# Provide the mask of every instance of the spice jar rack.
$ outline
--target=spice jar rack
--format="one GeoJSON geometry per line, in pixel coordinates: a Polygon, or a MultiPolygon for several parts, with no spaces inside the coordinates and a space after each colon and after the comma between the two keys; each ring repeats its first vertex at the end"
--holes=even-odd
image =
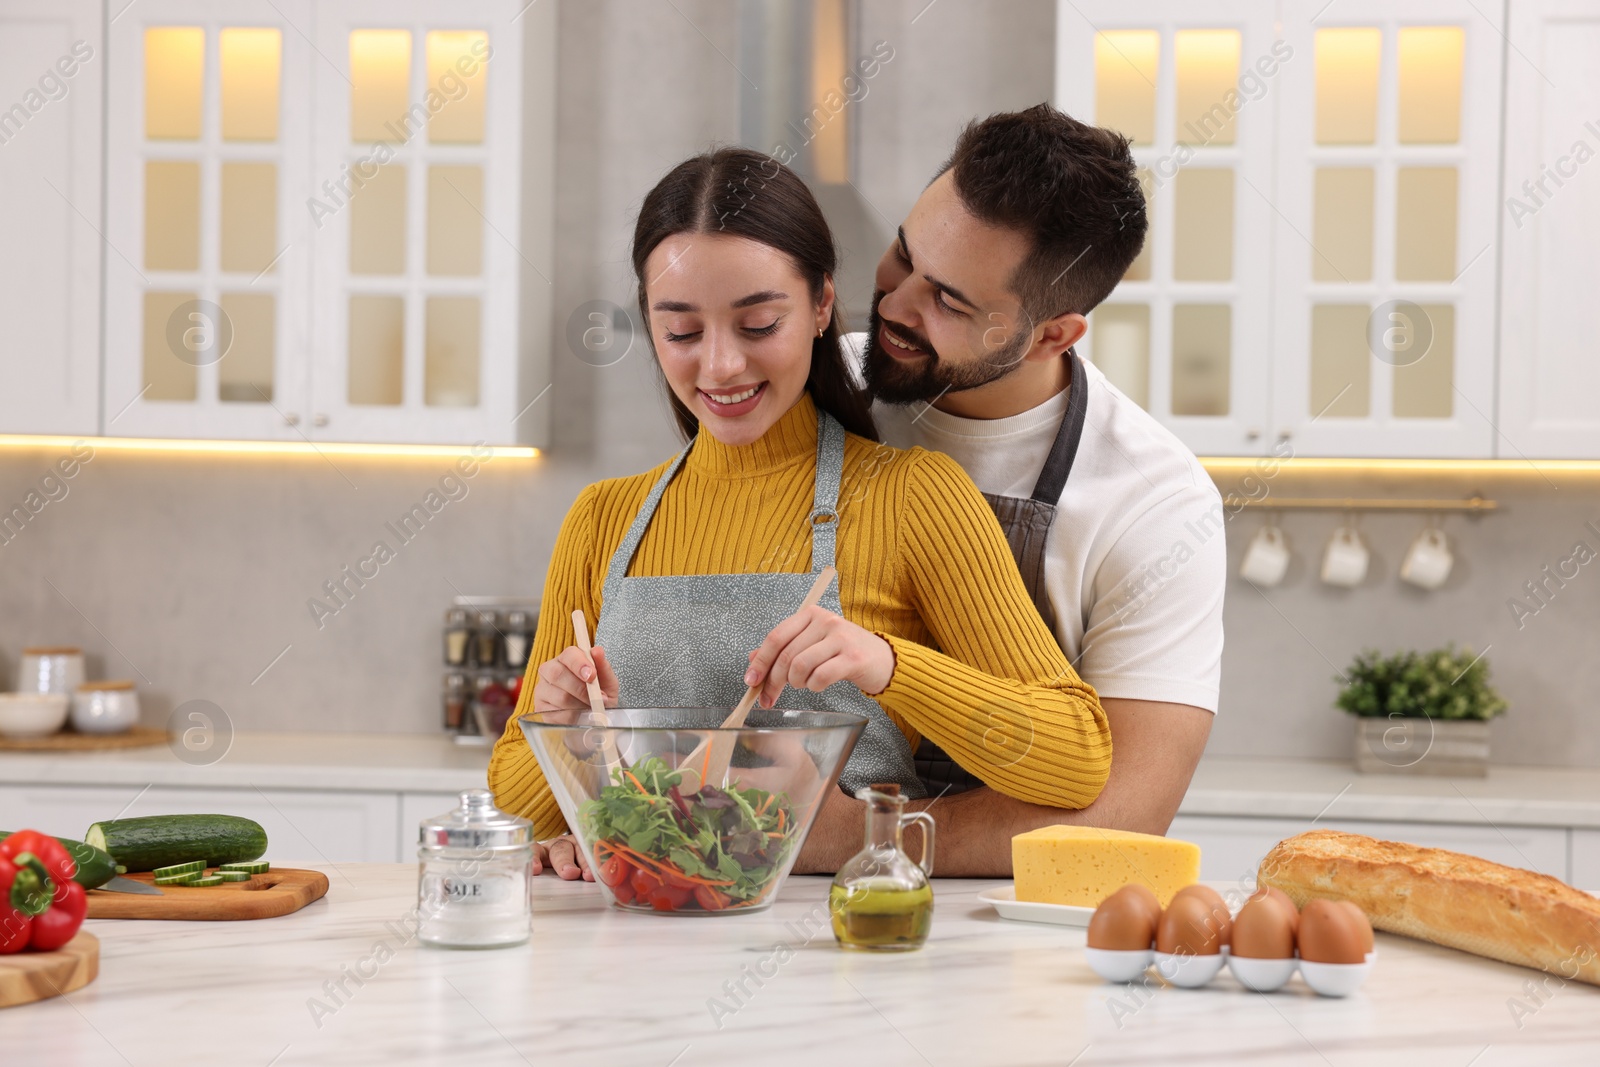
{"type": "Polygon", "coordinates": [[[492,596],[455,596],[445,612],[441,647],[443,662],[441,702],[443,728],[459,744],[492,745],[515,705],[515,693],[525,671],[537,623],[540,602],[536,599],[492,596]]]}

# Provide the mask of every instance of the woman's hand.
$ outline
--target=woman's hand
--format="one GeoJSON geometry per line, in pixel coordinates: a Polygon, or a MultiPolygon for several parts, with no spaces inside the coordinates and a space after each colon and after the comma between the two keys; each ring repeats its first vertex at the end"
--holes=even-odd
{"type": "Polygon", "coordinates": [[[574,880],[580,877],[586,881],[595,881],[588,860],[573,835],[569,833],[543,843],[535,842],[532,869],[535,876],[547,869],[565,880],[574,880]]]}
{"type": "Polygon", "coordinates": [[[819,692],[838,681],[849,680],[868,695],[880,693],[891,683],[895,667],[894,653],[888,642],[869,631],[821,607],[807,607],[774,628],[759,648],[750,654],[750,667],[745,677],[746,685],[754,685],[766,678],[758,699],[763,708],[772,706],[785,685],[819,692]]]}
{"type": "Polygon", "coordinates": [[[617,707],[620,689],[619,681],[602,647],[593,646],[593,666],[583,651],[574,645],[566,648],[559,656],[540,665],[534,693],[534,712],[571,711],[585,711],[590,709],[586,683],[597,674],[606,707],[617,707]]]}

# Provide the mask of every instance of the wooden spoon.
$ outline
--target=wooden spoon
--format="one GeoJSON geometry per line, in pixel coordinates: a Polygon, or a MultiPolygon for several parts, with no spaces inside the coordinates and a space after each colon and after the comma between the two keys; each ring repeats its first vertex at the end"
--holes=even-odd
{"type": "Polygon", "coordinates": [[[594,663],[591,643],[584,612],[578,608],[572,615],[576,644],[589,660],[594,676],[587,681],[587,690],[594,725],[601,730],[602,746],[608,776],[614,766],[625,766],[615,745],[615,741],[609,730],[611,724],[605,708],[603,694],[598,681],[598,673],[594,663]]]}
{"type": "MultiPolygon", "coordinates": [[[[727,774],[737,734],[714,735],[710,742],[702,741],[678,767],[685,777],[679,787],[681,793],[695,793],[705,782],[721,782],[727,774]]],[[[721,725],[725,731],[744,726],[750,710],[754,707],[766,679],[762,679],[747,688],[746,693],[721,725]]],[[[835,567],[827,566],[819,573],[795,614],[817,605],[837,573],[835,567]]]]}

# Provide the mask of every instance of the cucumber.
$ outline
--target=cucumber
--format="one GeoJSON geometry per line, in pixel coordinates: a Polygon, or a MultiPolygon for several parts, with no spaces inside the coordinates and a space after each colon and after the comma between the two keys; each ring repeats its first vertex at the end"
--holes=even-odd
{"type": "MultiPolygon", "coordinates": [[[[101,886],[120,873],[112,857],[97,847],[71,839],[55,838],[65,847],[76,863],[76,871],[72,880],[83,886],[86,890],[101,886]]],[[[0,841],[9,836],[13,831],[0,831],[0,841]]]]}
{"type": "Polygon", "coordinates": [[[218,875],[205,876],[197,877],[187,884],[196,887],[207,887],[219,885],[225,880],[218,875]]]}
{"type": "Polygon", "coordinates": [[[204,860],[197,860],[192,862],[157,868],[151,873],[157,878],[166,877],[173,877],[178,875],[191,873],[204,874],[207,865],[204,860]]]}
{"type": "Polygon", "coordinates": [[[202,876],[202,872],[194,871],[188,871],[180,874],[159,876],[154,878],[154,884],[158,886],[179,885],[191,885],[202,876]]]}
{"type": "Polygon", "coordinates": [[[225,870],[218,870],[214,876],[218,878],[221,882],[247,882],[251,879],[252,875],[244,871],[238,870],[225,870]]]}
{"type": "Polygon", "coordinates": [[[130,871],[150,871],[156,868],[202,860],[216,865],[256,859],[267,851],[268,841],[265,831],[258,823],[246,818],[216,814],[135,817],[94,823],[84,837],[87,843],[101,849],[130,871]]]}
{"type": "Polygon", "coordinates": [[[229,872],[242,873],[251,875],[267,873],[270,868],[268,861],[258,859],[253,861],[229,863],[217,865],[219,873],[229,872]]]}

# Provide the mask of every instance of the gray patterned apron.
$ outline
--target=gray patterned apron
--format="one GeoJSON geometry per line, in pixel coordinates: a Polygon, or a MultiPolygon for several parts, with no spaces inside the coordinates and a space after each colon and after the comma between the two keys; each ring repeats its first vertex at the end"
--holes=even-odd
{"type": "MultiPolygon", "coordinates": [[[[727,707],[731,710],[744,695],[749,653],[799,607],[819,571],[835,562],[838,497],[844,463],[845,430],[832,416],[819,411],[814,507],[810,515],[812,553],[811,572],[627,577],[627,570],[668,485],[693,446],[686,447],[659,478],[609,563],[595,640],[619,668],[620,707],[727,707]]],[[[868,721],[840,776],[840,786],[849,793],[874,782],[896,782],[909,798],[926,795],[914,768],[909,742],[879,705],[851,683],[843,680],[820,692],[787,688],[778,703],[788,708],[850,712],[868,721]]],[[[820,606],[842,616],[837,581],[825,593],[820,606]]]]}
{"type": "MultiPolygon", "coordinates": [[[[1054,633],[1055,617],[1044,581],[1045,546],[1058,503],[1074,463],[1086,417],[1087,387],[1080,358],[1070,349],[1072,376],[1069,386],[1068,409],[1030,498],[1020,498],[984,493],[1004,532],[1025,583],[1043,620],[1054,633]]],[[[960,793],[984,783],[962,767],[929,738],[923,736],[914,754],[918,776],[930,794],[960,793]]]]}

